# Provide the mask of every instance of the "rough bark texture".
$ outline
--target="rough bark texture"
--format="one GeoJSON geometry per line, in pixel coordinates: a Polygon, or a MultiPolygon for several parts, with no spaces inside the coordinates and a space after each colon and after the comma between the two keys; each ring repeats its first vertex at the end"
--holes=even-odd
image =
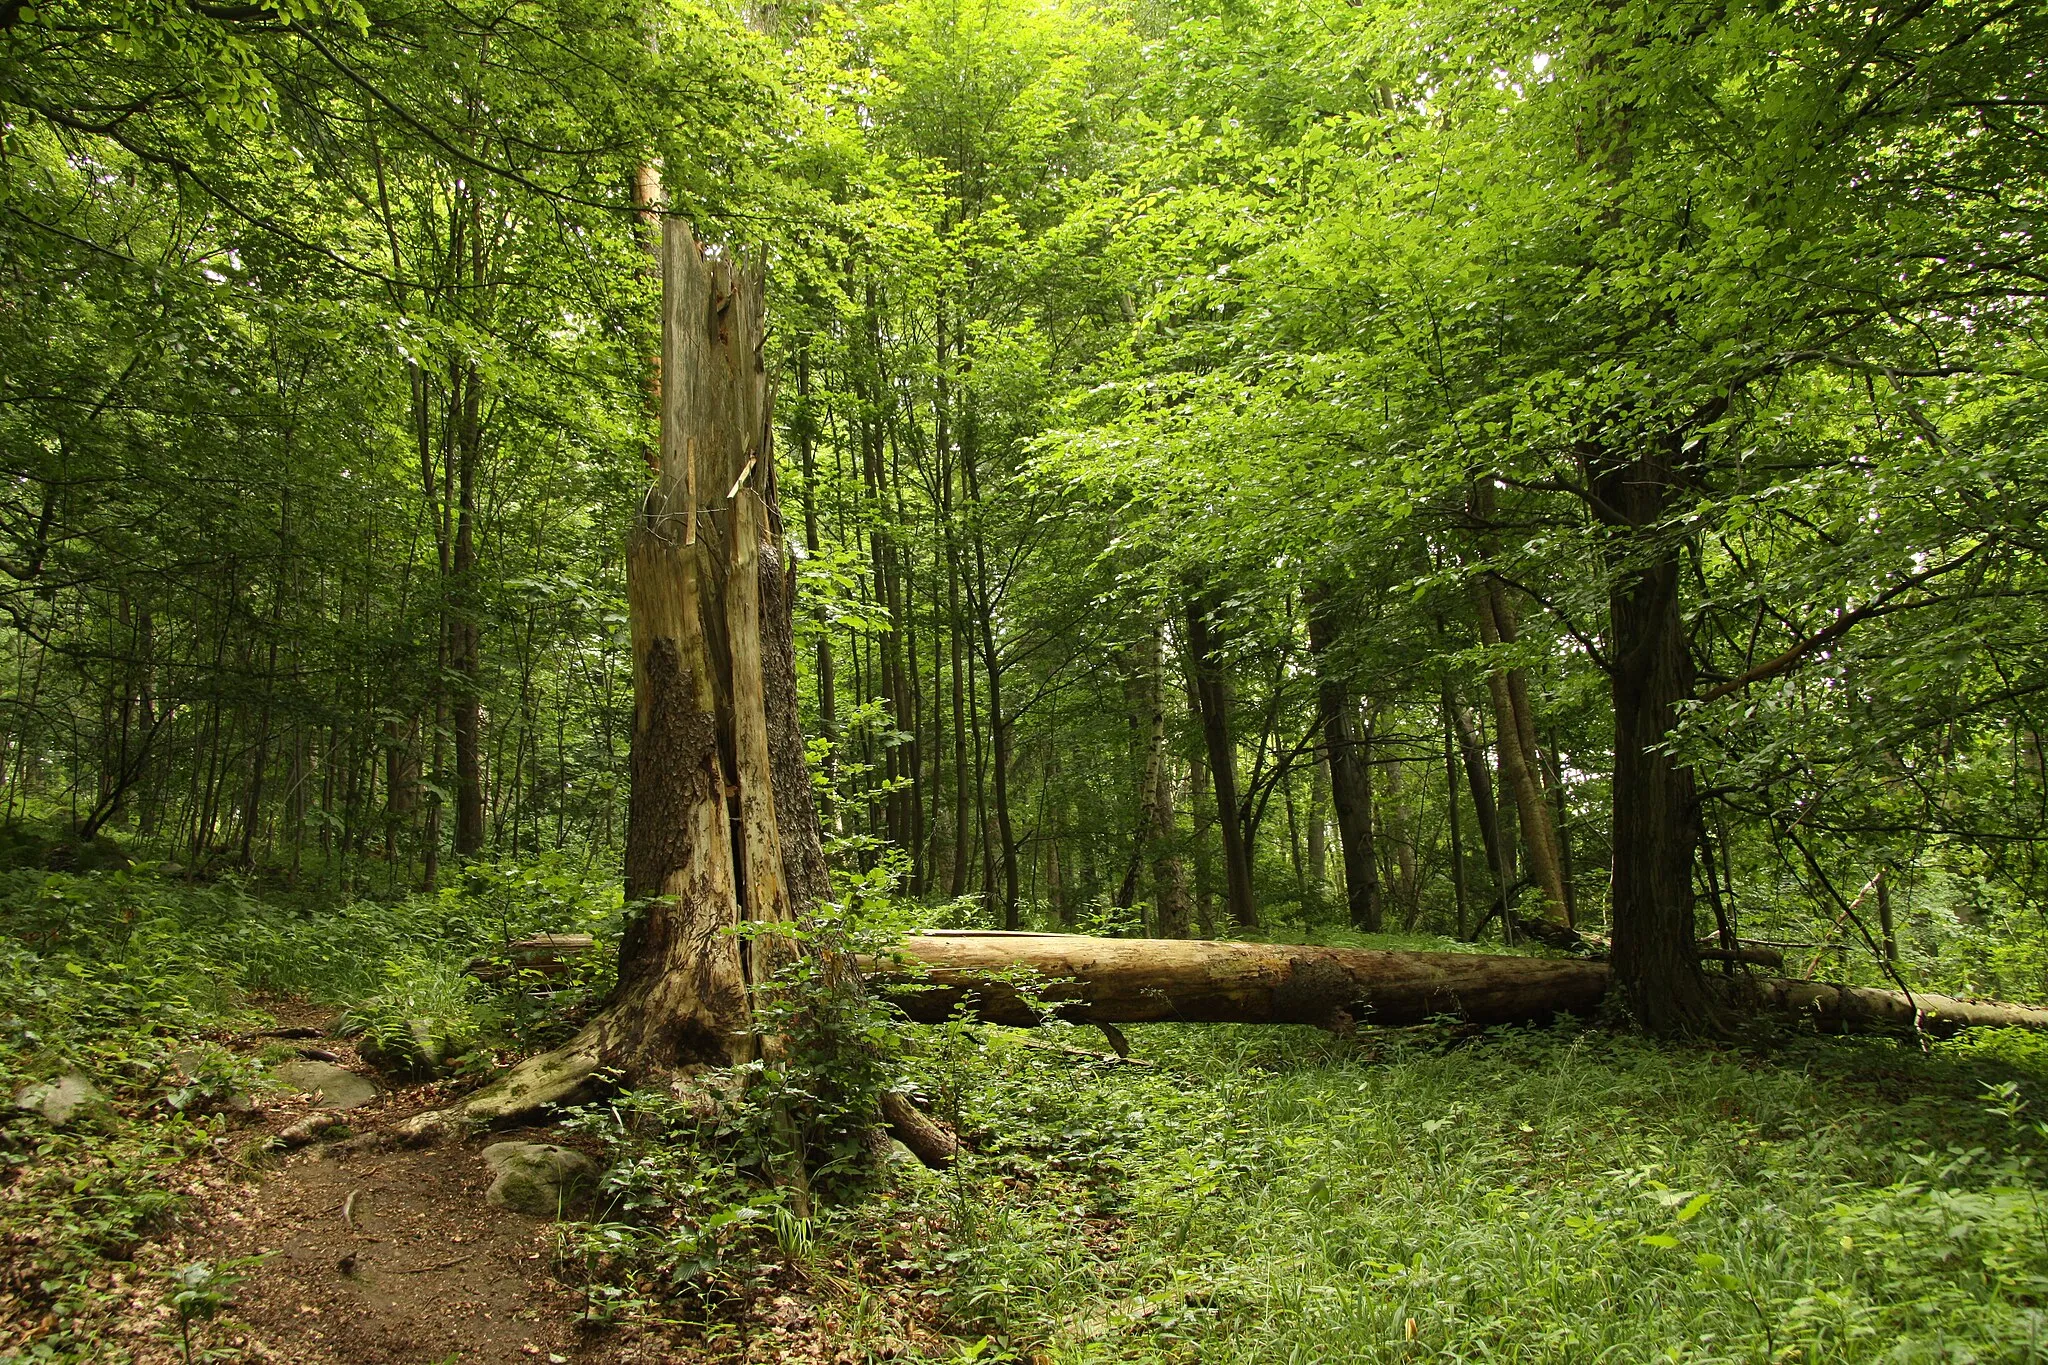
{"type": "MultiPolygon", "coordinates": [[[[1610,966],[1598,960],[1407,952],[1211,941],[1104,939],[1082,936],[949,931],[907,936],[895,958],[865,964],[873,978],[912,1019],[938,1022],[958,1007],[987,1022],[1029,1026],[1048,1013],[1076,1022],[1298,1023],[1331,1027],[1408,1025],[1447,1015],[1477,1024],[1528,1022],[1595,1011],[1611,988],[1610,966]],[[1038,974],[1030,993],[1028,1000],[1015,979],[1019,967],[1038,974]]],[[[1830,1031],[1891,1031],[1912,1028],[1917,1014],[1921,1031],[1938,1037],[1972,1026],[2048,1028],[2048,1008],[1899,992],[1768,978],[1754,983],[1754,1005],[1767,1012],[1830,1031]]]]}
{"type": "Polygon", "coordinates": [[[1357,699],[1331,659],[1337,627],[1328,610],[1320,601],[1311,607],[1309,618],[1310,643],[1318,674],[1318,705],[1330,777],[1332,803],[1337,822],[1351,924],[1366,932],[1379,932],[1383,925],[1383,906],[1374,844],[1370,755],[1359,729],[1357,699]]]}
{"type": "Polygon", "coordinates": [[[731,932],[741,920],[786,921],[805,913],[825,891],[826,873],[797,720],[789,568],[780,550],[767,378],[760,358],[766,322],[761,275],[725,251],[700,248],[685,224],[669,218],[663,244],[664,307],[660,468],[630,535],[627,560],[635,697],[625,892],[643,907],[622,941],[619,985],[605,1009],[562,1049],[528,1060],[453,1111],[421,1116],[401,1135],[427,1138],[468,1124],[502,1122],[587,1096],[606,1074],[640,1078],[690,1064],[731,1065],[754,1057],[750,993],[791,949],[772,935],[745,939],[731,932]]]}
{"type": "Polygon", "coordinates": [[[1240,818],[1234,738],[1231,725],[1232,691],[1212,623],[1215,600],[1190,601],[1187,612],[1189,660],[1214,790],[1224,860],[1226,904],[1233,923],[1244,928],[1259,928],[1260,920],[1252,884],[1250,863],[1240,818]]]}
{"type": "Polygon", "coordinates": [[[1695,955],[1693,857],[1699,843],[1696,792],[1692,770],[1669,751],[1679,705],[1695,696],[1694,668],[1680,604],[1680,547],[1661,523],[1678,477],[1672,440],[1643,438],[1630,459],[1600,446],[1583,457],[1609,530],[1609,636],[1607,666],[1614,713],[1612,932],[1615,970],[1628,1007],[1647,1028],[1660,1033],[1716,1032],[1721,1022],[1695,955]]]}
{"type": "Polygon", "coordinates": [[[879,1098],[880,1112],[892,1136],[902,1143],[926,1165],[934,1169],[944,1169],[951,1166],[965,1147],[957,1136],[949,1127],[923,1114],[902,1092],[884,1091],[879,1098]]]}

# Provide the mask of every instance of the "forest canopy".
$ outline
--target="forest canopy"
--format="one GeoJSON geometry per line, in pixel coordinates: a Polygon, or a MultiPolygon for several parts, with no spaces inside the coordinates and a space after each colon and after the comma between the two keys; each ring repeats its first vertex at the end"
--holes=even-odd
{"type": "Polygon", "coordinates": [[[2040,985],[2041,671],[2034,250],[2041,20],[2024,7],[1039,7],[911,3],[750,14],[677,7],[12,5],[5,10],[5,570],[8,820],[142,837],[182,867],[259,869],[354,893],[436,885],[451,859],[618,847],[624,832],[621,533],[650,459],[655,207],[767,264],[779,447],[801,559],[803,693],[831,834],[914,896],[1017,925],[1500,933],[1501,914],[1602,928],[1618,902],[1704,916],[1702,930],[1869,948],[1861,907],[1888,885],[1896,949],[1943,984],[2024,995],[2040,985]]]}

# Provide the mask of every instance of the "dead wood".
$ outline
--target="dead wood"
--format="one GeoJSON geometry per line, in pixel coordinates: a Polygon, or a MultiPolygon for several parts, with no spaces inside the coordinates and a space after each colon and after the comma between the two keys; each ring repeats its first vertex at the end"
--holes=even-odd
{"type": "Polygon", "coordinates": [[[891,1134],[931,1169],[945,1169],[954,1164],[965,1145],[951,1128],[923,1113],[901,1091],[884,1091],[880,1097],[880,1110],[891,1134]]]}
{"type": "MultiPolygon", "coordinates": [[[[1101,939],[1084,936],[946,931],[909,936],[893,959],[865,964],[876,983],[912,1020],[938,1021],[960,1011],[989,1022],[1029,1026],[1048,1016],[1097,1025],[1141,1022],[1294,1023],[1327,1027],[1411,1025],[1446,1016],[1477,1025],[1538,1022],[1563,1014],[1591,1015],[1607,997],[1609,964],[1596,960],[1178,940],[1101,939]]],[[[1938,1036],[1977,1026],[2048,1029],[2048,1008],[1783,979],[1755,981],[1749,1003],[1766,1013],[1829,1031],[1918,1031],[1938,1036]]],[[[1766,957],[1747,948],[1738,951],[1746,960],[1766,957]]]]}

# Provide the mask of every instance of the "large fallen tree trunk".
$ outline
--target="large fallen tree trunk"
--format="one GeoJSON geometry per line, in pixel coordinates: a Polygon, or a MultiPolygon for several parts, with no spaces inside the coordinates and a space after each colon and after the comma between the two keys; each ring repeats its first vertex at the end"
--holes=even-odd
{"type": "MultiPolygon", "coordinates": [[[[1448,1015],[1475,1024],[1530,1022],[1596,1011],[1610,988],[1609,966],[1595,960],[1180,940],[1107,939],[1073,935],[948,931],[908,936],[892,959],[866,963],[871,980],[912,1019],[936,1023],[958,1010],[988,1022],[1028,1026],[1049,1015],[1077,1022],[1299,1023],[1330,1027],[1409,1025],[1448,1015]]],[[[1912,1029],[1943,1036],[1971,1026],[2014,1026],[2048,1030],[2048,1008],[1778,979],[1749,982],[1758,1009],[1832,1031],[1912,1029]]]]}

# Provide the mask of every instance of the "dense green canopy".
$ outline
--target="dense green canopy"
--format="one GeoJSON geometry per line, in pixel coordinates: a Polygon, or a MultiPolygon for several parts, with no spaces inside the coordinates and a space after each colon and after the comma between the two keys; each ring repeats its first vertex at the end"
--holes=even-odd
{"type": "Polygon", "coordinates": [[[455,860],[564,847],[611,859],[626,827],[622,531],[647,478],[657,333],[648,251],[662,208],[768,265],[786,511],[803,550],[799,645],[835,857],[986,922],[1154,932],[1608,934],[1646,1021],[1681,1028],[1705,1017],[1695,937],[1782,939],[1839,973],[2027,997],[2045,987],[2043,483],[2038,230],[2048,147],[2048,19],[2029,7],[1218,3],[1142,6],[924,0],[751,12],[673,3],[62,3],[0,3],[0,572],[5,820],[51,832],[115,833],[161,860],[382,894],[446,878],[455,860]]]}

